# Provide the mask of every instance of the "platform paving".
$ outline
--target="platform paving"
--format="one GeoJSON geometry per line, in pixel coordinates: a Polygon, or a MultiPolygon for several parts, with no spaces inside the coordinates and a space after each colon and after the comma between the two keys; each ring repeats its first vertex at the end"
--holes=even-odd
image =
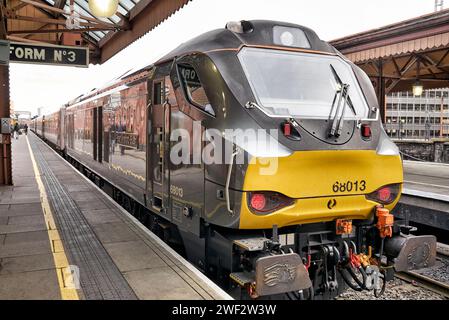
{"type": "Polygon", "coordinates": [[[447,196],[449,195],[449,164],[427,162],[411,161],[404,161],[404,187],[410,189],[425,192],[433,193],[438,195],[447,196]]]}
{"type": "Polygon", "coordinates": [[[36,180],[25,136],[20,136],[19,140],[14,140],[12,145],[14,161],[12,166],[14,186],[0,186],[0,299],[61,299],[57,275],[57,269],[55,265],[46,227],[41,203],[40,194],[36,180]]]}
{"type": "Polygon", "coordinates": [[[79,299],[230,299],[228,295],[213,284],[197,270],[167,246],[115,203],[94,185],[75,170],[31,132],[28,137],[22,136],[13,142],[13,174],[14,186],[0,187],[0,299],[61,299],[60,282],[57,275],[60,270],[54,251],[65,254],[70,264],[79,268],[80,287],[77,291],[79,299]],[[50,241],[51,237],[41,205],[41,196],[33,169],[28,140],[42,181],[60,238],[50,241]]]}

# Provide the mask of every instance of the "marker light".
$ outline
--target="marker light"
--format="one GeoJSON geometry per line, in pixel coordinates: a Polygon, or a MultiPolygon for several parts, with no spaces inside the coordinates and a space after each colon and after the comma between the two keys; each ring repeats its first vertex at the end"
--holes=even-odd
{"type": "Polygon", "coordinates": [[[378,189],[378,194],[379,200],[381,200],[383,202],[388,202],[390,200],[391,196],[391,191],[389,187],[385,187],[379,190],[378,189]]]}
{"type": "Polygon", "coordinates": [[[91,11],[95,16],[100,17],[109,17],[113,16],[116,12],[118,8],[118,0],[89,0],[89,7],[91,11]]]}
{"type": "Polygon", "coordinates": [[[256,210],[260,211],[264,209],[266,203],[266,199],[264,195],[260,193],[256,193],[258,194],[254,194],[251,198],[251,207],[255,209],[256,210]]]}
{"type": "Polygon", "coordinates": [[[361,127],[361,131],[362,137],[367,139],[370,138],[372,133],[371,134],[371,129],[369,125],[367,124],[362,124],[361,127]]]}
{"type": "Polygon", "coordinates": [[[293,204],[295,200],[276,192],[249,192],[248,195],[248,199],[249,207],[254,213],[259,214],[266,214],[271,213],[278,210],[282,208],[293,204]]]}
{"type": "Polygon", "coordinates": [[[287,122],[287,124],[286,122],[283,126],[283,131],[285,132],[283,132],[285,136],[290,136],[291,134],[291,124],[287,122]]]}
{"type": "Polygon", "coordinates": [[[394,184],[390,185],[384,186],[371,193],[367,195],[366,196],[367,199],[383,204],[389,204],[395,201],[399,194],[400,184],[394,184]]]}

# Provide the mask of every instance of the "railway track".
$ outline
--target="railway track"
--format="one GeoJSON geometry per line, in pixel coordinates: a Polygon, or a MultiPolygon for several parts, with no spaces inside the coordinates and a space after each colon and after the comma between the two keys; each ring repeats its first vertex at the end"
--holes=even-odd
{"type": "Polygon", "coordinates": [[[438,243],[437,250],[437,261],[436,265],[430,268],[418,271],[410,271],[397,273],[395,276],[400,279],[414,285],[418,285],[441,295],[448,299],[449,299],[449,246],[444,244],[438,243]]]}

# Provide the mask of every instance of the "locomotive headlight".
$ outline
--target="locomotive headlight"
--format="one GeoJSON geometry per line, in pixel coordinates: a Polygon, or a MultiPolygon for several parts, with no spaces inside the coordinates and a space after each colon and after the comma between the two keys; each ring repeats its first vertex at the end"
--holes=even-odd
{"type": "Polygon", "coordinates": [[[308,40],[306,35],[302,29],[290,27],[278,26],[273,26],[273,43],[284,46],[303,48],[310,48],[310,44],[308,40]]]}
{"type": "Polygon", "coordinates": [[[280,36],[281,43],[286,46],[291,46],[293,44],[294,40],[294,38],[291,32],[287,31],[284,31],[280,36]]]}
{"type": "Polygon", "coordinates": [[[399,194],[400,186],[400,184],[394,184],[390,185],[384,186],[371,193],[367,195],[366,196],[367,199],[383,204],[390,204],[395,201],[399,194]]]}
{"type": "Polygon", "coordinates": [[[275,192],[261,192],[249,192],[247,199],[248,206],[253,213],[260,214],[268,214],[281,209],[282,208],[292,205],[294,203],[294,199],[292,199],[282,194],[275,192]]]}

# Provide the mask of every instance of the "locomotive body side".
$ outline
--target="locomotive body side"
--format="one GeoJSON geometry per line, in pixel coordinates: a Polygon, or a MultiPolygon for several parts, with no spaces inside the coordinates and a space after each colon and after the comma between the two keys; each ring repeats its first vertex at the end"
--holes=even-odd
{"type": "Polygon", "coordinates": [[[146,165],[146,123],[145,118],[147,94],[145,81],[109,88],[103,93],[75,103],[67,108],[65,114],[65,143],[67,150],[67,154],[85,165],[144,205],[146,165]]]}
{"type": "Polygon", "coordinates": [[[55,147],[59,150],[64,150],[65,146],[64,137],[65,124],[64,123],[65,108],[63,107],[57,111],[51,114],[45,116],[45,120],[41,123],[44,128],[43,131],[40,133],[44,139],[45,139],[49,142],[55,147]]]}

